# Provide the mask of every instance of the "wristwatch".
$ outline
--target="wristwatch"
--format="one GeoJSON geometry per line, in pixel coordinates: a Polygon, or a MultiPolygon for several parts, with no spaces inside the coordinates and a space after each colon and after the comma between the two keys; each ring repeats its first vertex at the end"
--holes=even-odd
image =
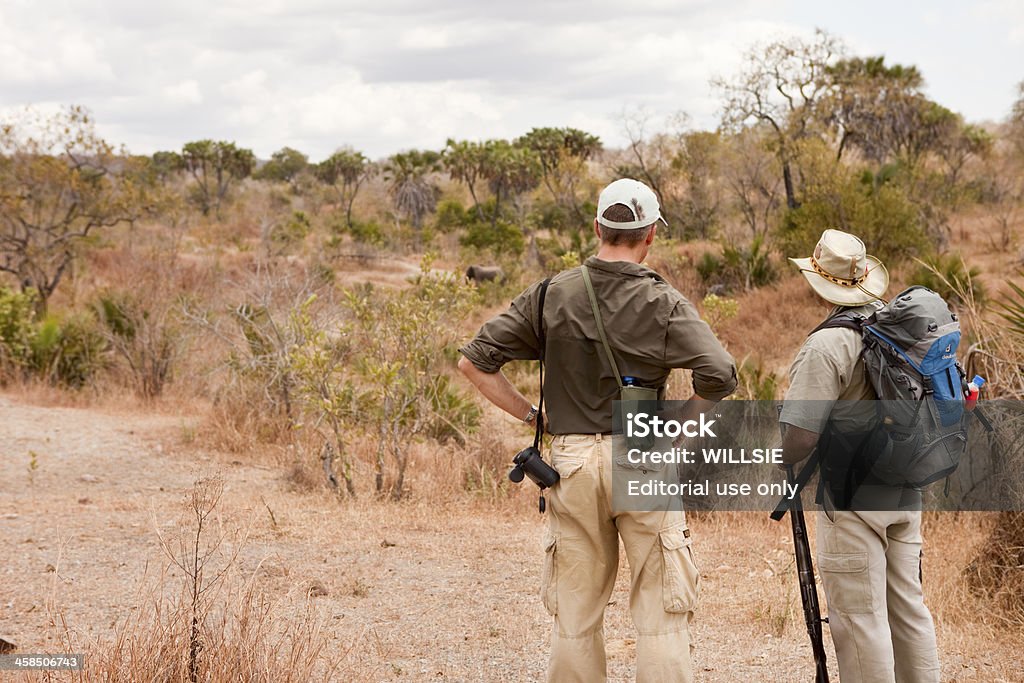
{"type": "Polygon", "coordinates": [[[530,411],[528,413],[523,419],[523,423],[532,424],[536,418],[538,414],[538,407],[535,405],[531,405],[530,411]]]}

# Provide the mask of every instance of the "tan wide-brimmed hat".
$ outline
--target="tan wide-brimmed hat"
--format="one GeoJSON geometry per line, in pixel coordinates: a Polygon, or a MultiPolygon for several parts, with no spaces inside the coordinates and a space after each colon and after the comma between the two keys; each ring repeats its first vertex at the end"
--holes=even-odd
{"type": "Polygon", "coordinates": [[[834,229],[827,229],[822,234],[810,258],[789,258],[797,266],[816,293],[829,302],[844,306],[858,306],[877,300],[882,300],[889,283],[889,275],[885,267],[877,258],[867,255],[863,241],[854,235],[834,229]]]}

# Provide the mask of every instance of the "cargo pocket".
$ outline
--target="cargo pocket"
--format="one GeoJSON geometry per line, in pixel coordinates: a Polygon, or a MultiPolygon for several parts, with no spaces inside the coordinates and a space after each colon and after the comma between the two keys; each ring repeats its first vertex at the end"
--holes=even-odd
{"type": "Polygon", "coordinates": [[[556,557],[558,535],[549,532],[545,534],[544,547],[545,555],[541,578],[541,596],[544,607],[551,616],[555,616],[557,612],[557,572],[556,557]]]}
{"type": "Polygon", "coordinates": [[[691,545],[690,532],[684,523],[661,531],[659,535],[663,562],[663,599],[665,611],[672,613],[684,613],[696,610],[699,594],[699,572],[695,563],[691,545]]]}
{"type": "Polygon", "coordinates": [[[821,553],[819,563],[829,607],[845,614],[860,614],[873,613],[875,609],[868,565],[868,557],[866,553],[821,553]]]}
{"type": "Polygon", "coordinates": [[[585,463],[585,457],[581,455],[558,453],[551,453],[551,465],[559,474],[560,479],[566,479],[570,477],[581,469],[585,463]]]}

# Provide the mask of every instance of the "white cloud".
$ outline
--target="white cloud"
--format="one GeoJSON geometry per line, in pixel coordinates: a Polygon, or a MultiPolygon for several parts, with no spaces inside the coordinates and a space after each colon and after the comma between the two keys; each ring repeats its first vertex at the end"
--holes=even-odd
{"type": "Polygon", "coordinates": [[[252,101],[264,98],[268,95],[267,80],[267,74],[262,68],[249,72],[238,78],[224,84],[220,89],[222,93],[233,100],[246,101],[252,101]]]}
{"type": "MultiPolygon", "coordinates": [[[[537,125],[575,125],[600,135],[608,145],[622,144],[620,117],[624,107],[644,106],[660,117],[685,109],[698,127],[715,126],[718,101],[707,80],[735,72],[745,48],[793,32],[809,35],[818,24],[839,32],[849,45],[920,66],[944,104],[976,116],[1000,117],[1007,101],[985,97],[977,82],[992,79],[985,89],[1009,94],[1013,76],[997,75],[997,67],[1024,62],[1011,52],[995,64],[992,57],[1022,44],[1020,4],[1017,0],[991,0],[958,27],[959,43],[936,47],[935,26],[924,26],[913,12],[889,12],[884,24],[866,7],[864,19],[806,0],[687,0],[633,0],[626,11],[618,0],[522,0],[516,3],[481,3],[468,0],[380,0],[370,3],[347,0],[181,0],[173,5],[122,0],[66,0],[57,13],[43,3],[13,0],[0,6],[0,96],[5,106],[32,103],[80,103],[92,108],[103,133],[141,153],[179,147],[188,140],[210,137],[233,140],[263,157],[288,144],[317,159],[348,143],[376,157],[409,147],[443,145],[446,137],[514,137],[537,125]]],[[[928,7],[936,17],[950,17],[952,0],[928,7]]]]}
{"type": "Polygon", "coordinates": [[[197,81],[193,79],[188,79],[172,85],[164,86],[161,91],[166,101],[171,104],[178,105],[193,105],[202,103],[203,99],[202,93],[199,85],[197,81]]]}

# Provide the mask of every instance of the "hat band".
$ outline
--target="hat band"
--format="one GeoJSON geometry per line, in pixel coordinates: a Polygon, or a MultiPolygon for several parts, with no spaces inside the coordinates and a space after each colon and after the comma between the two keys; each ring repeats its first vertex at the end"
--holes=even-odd
{"type": "Polygon", "coordinates": [[[864,275],[857,278],[846,279],[837,277],[829,273],[822,268],[813,256],[809,259],[811,264],[817,274],[835,284],[845,287],[854,288],[859,287],[862,282],[867,278],[869,271],[867,264],[865,267],[864,275]]]}

